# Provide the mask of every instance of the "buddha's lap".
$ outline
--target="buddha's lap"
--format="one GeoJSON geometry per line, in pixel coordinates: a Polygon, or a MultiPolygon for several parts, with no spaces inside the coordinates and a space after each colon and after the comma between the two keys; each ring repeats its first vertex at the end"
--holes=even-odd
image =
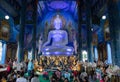
{"type": "Polygon", "coordinates": [[[46,49],[50,49],[48,50],[53,49],[73,49],[73,47],[65,46],[47,46],[43,48],[46,49]]]}

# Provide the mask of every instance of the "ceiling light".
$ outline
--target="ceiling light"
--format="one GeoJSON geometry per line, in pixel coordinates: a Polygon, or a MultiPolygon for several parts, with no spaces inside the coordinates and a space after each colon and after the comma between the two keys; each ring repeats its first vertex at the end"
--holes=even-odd
{"type": "Polygon", "coordinates": [[[93,28],[91,28],[91,31],[93,31],[93,28]]]}
{"type": "Polygon", "coordinates": [[[107,16],[103,15],[102,18],[104,20],[107,18],[105,17],[107,16]]]}
{"type": "Polygon", "coordinates": [[[8,21],[9,17],[8,14],[7,16],[6,14],[5,19],[7,19],[8,21]]]}

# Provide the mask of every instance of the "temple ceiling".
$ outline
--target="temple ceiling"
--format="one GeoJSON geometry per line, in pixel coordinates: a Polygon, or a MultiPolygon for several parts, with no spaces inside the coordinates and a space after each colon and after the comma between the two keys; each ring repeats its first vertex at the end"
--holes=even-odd
{"type": "MultiPolygon", "coordinates": [[[[48,12],[52,13],[56,12],[60,13],[58,12],[65,12],[70,13],[68,14],[72,16],[72,20],[77,21],[78,19],[77,4],[76,0],[38,0],[37,10],[38,14],[38,19],[39,19],[41,20],[39,22],[43,21],[48,14],[48,12]],[[60,5],[61,4],[63,5],[60,5]]],[[[15,21],[14,22],[18,21],[16,24],[18,25],[16,26],[15,24],[14,27],[11,28],[14,28],[15,27],[15,30],[11,33],[14,33],[13,36],[14,34],[15,36],[15,31],[19,31],[20,26],[19,26],[19,20],[20,14],[19,10],[20,10],[22,5],[21,2],[23,0],[0,0],[0,9],[1,9],[0,11],[4,11],[7,14],[11,16],[15,21]]],[[[104,3],[102,2],[107,0],[90,0],[91,2],[92,8],[91,6],[92,10],[93,20],[94,18],[93,23],[94,23],[93,28],[94,30],[93,31],[100,35],[100,31],[101,29],[99,25],[100,20],[99,22],[100,17],[103,13],[105,9],[105,5],[101,3],[104,3]],[[101,11],[101,12],[98,11],[102,10],[101,11]]],[[[27,10],[33,12],[31,11],[35,8],[33,8],[33,4],[32,1],[34,0],[27,0],[27,4],[28,6],[27,10]]],[[[28,18],[29,20],[30,18],[31,13],[26,13],[26,14],[28,18]]],[[[27,33],[31,32],[29,30],[31,29],[29,29],[25,31],[27,32],[25,33],[27,33]]],[[[81,2],[83,2],[81,1],[85,2],[85,0],[78,0],[81,2]]],[[[66,16],[67,18],[67,15],[66,16]]]]}

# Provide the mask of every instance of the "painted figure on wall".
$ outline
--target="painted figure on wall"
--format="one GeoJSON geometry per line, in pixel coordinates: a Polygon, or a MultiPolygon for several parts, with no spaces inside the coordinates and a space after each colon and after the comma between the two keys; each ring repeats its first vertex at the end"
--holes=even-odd
{"type": "Polygon", "coordinates": [[[3,20],[1,21],[0,22],[1,26],[0,24],[0,39],[2,39],[8,41],[10,36],[10,26],[8,22],[9,21],[3,20]]]}

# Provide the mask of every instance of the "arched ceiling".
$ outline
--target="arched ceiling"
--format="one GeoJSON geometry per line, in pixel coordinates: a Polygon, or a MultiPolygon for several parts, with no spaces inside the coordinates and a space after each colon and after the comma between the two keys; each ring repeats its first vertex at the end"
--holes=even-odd
{"type": "MultiPolygon", "coordinates": [[[[37,4],[38,8],[37,6],[38,16],[41,20],[42,19],[46,16],[47,13],[48,15],[48,12],[59,12],[64,11],[62,12],[67,12],[72,15],[72,18],[76,21],[78,17],[77,12],[77,3],[76,1],[78,0],[38,0],[38,6],[37,4]]],[[[2,11],[3,11],[9,15],[16,21],[18,21],[18,25],[19,23],[19,19],[20,15],[19,13],[21,12],[19,12],[22,5],[21,6],[21,1],[23,0],[0,0],[0,10],[1,8],[0,13],[2,9],[2,11]]],[[[93,23],[96,22],[94,23],[98,22],[97,23],[98,25],[99,21],[97,22],[97,20],[100,20],[95,18],[98,18],[96,17],[100,18],[100,16],[104,13],[104,9],[107,7],[104,6],[106,2],[105,1],[107,0],[90,0],[92,5],[91,9],[92,7],[93,18],[93,20],[94,18],[93,23]],[[93,16],[95,15],[98,17],[93,16]]],[[[96,26],[92,29],[94,29],[94,31],[100,34],[99,31],[100,28],[97,28],[96,26]]],[[[33,4],[32,1],[34,0],[27,0],[27,4],[33,5],[31,4],[33,4]]],[[[79,0],[79,2],[83,1],[83,2],[88,0],[79,0]]]]}
{"type": "Polygon", "coordinates": [[[61,1],[39,1],[38,4],[38,14],[40,17],[44,17],[48,12],[62,12],[60,11],[65,12],[66,12],[71,14],[76,21],[78,17],[77,16],[77,5],[76,1],[63,1],[59,0],[61,1]]]}

